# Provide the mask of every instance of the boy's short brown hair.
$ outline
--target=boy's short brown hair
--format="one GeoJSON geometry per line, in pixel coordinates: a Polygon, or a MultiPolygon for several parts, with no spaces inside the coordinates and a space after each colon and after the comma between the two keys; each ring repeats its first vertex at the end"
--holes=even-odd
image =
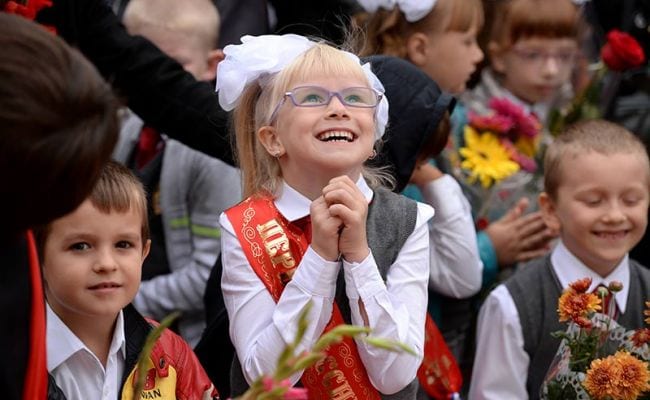
{"type": "Polygon", "coordinates": [[[544,185],[545,191],[551,198],[556,199],[558,189],[562,179],[562,161],[568,157],[574,157],[579,153],[595,152],[606,155],[617,153],[637,153],[642,156],[648,165],[648,174],[646,178],[650,185],[650,163],[646,149],[644,145],[639,138],[622,126],[605,120],[594,119],[579,122],[570,126],[553,140],[546,151],[544,161],[544,185]]]}
{"type": "MultiPolygon", "coordinates": [[[[141,233],[143,245],[149,238],[149,229],[147,209],[147,198],[145,190],[142,184],[139,180],[128,168],[114,161],[108,161],[101,170],[99,178],[87,199],[99,210],[105,213],[113,212],[126,212],[130,210],[134,207],[139,210],[142,218],[141,233]]],[[[51,228],[51,223],[34,229],[35,240],[41,257],[51,228]]]]}
{"type": "Polygon", "coordinates": [[[145,190],[142,184],[136,176],[126,167],[114,161],[109,161],[102,170],[98,181],[90,194],[89,199],[94,206],[99,210],[106,213],[113,211],[122,212],[130,211],[134,207],[139,210],[142,218],[141,234],[143,242],[149,239],[149,230],[147,208],[147,198],[145,190]]]}

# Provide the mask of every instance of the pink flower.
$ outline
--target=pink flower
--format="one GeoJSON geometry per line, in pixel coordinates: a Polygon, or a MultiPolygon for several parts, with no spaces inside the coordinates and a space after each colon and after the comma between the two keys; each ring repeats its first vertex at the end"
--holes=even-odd
{"type": "Polygon", "coordinates": [[[533,138],[537,136],[541,129],[541,125],[538,119],[532,114],[526,113],[523,108],[517,105],[505,98],[492,98],[489,102],[489,107],[494,110],[497,114],[510,119],[513,123],[512,130],[515,132],[511,132],[515,137],[521,135],[533,138]]]}
{"type": "Polygon", "coordinates": [[[263,377],[262,382],[263,388],[265,392],[269,392],[279,387],[283,387],[288,389],[287,390],[282,397],[286,400],[308,400],[308,393],[307,389],[303,388],[293,388],[289,379],[285,379],[279,382],[274,381],[274,379],[270,377],[263,377]]]}
{"type": "Polygon", "coordinates": [[[533,173],[537,170],[537,165],[534,159],[525,155],[518,151],[516,147],[510,140],[506,139],[502,139],[500,142],[506,150],[511,159],[516,162],[520,166],[522,170],[533,173]]]}
{"type": "Polygon", "coordinates": [[[480,131],[488,131],[500,134],[505,134],[513,127],[514,123],[511,119],[506,116],[498,114],[483,116],[470,112],[469,115],[469,119],[470,125],[480,131]]]}
{"type": "Polygon", "coordinates": [[[284,399],[287,400],[308,400],[308,393],[307,389],[303,388],[290,388],[284,395],[284,399]]]}

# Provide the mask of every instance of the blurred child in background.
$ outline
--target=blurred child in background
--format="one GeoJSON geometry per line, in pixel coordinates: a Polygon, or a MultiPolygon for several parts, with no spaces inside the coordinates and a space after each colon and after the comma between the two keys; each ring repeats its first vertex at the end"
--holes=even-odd
{"type": "MultiPolygon", "coordinates": [[[[240,200],[241,194],[238,170],[221,161],[203,154],[167,137],[127,110],[124,118],[119,141],[114,153],[115,158],[133,170],[147,188],[149,208],[149,222],[152,240],[151,252],[143,267],[143,281],[133,303],[142,314],[159,320],[173,311],[182,311],[177,328],[182,337],[192,345],[196,345],[206,325],[203,296],[210,271],[220,251],[220,231],[218,221],[219,214],[240,200]]],[[[125,10],[124,23],[130,34],[140,35],[150,40],[169,56],[175,59],[198,80],[211,81],[215,78],[217,64],[224,56],[216,47],[219,25],[219,15],[211,0],[189,0],[181,2],[170,0],[131,0],[125,10]]]]}

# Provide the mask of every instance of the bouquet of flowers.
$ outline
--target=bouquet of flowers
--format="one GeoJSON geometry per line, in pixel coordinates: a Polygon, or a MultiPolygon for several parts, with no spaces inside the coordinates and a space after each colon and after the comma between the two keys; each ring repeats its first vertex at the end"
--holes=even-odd
{"type": "MultiPolygon", "coordinates": [[[[558,303],[559,320],[563,322],[568,321],[569,325],[566,331],[555,332],[553,335],[562,339],[558,351],[542,386],[540,395],[542,399],[650,399],[650,373],[648,362],[650,358],[650,329],[644,328],[628,331],[612,318],[616,308],[613,301],[616,293],[622,289],[622,284],[613,281],[608,288],[600,287],[595,294],[587,292],[591,284],[591,278],[585,278],[572,283],[562,294],[558,303]]],[[[650,310],[645,310],[644,315],[650,315],[650,310]]],[[[646,307],[650,307],[650,302],[646,302],[646,307]]],[[[646,318],[646,323],[650,323],[650,318],[646,318]]]]}
{"type": "Polygon", "coordinates": [[[608,33],[606,37],[607,41],[601,49],[599,61],[590,65],[588,69],[591,74],[591,79],[585,87],[564,110],[552,110],[549,124],[551,133],[557,135],[566,126],[581,120],[599,118],[603,115],[603,108],[608,106],[612,99],[617,85],[621,78],[621,73],[642,66],[645,62],[645,55],[643,49],[633,36],[615,29],[608,33]]]}
{"type": "MultiPolygon", "coordinates": [[[[491,219],[487,212],[501,214],[522,195],[527,185],[534,183],[540,157],[542,125],[535,115],[528,113],[520,106],[505,98],[492,98],[488,104],[491,113],[486,115],[468,114],[468,123],[464,128],[464,145],[459,150],[459,175],[479,220],[483,218],[491,219]],[[495,199],[504,210],[489,210],[494,204],[495,199]]],[[[537,192],[536,187],[533,192],[537,192]]]]}

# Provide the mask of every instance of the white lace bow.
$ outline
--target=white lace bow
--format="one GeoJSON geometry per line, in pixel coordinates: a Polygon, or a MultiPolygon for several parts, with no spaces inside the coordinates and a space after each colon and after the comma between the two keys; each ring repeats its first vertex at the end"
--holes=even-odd
{"type": "MultiPolygon", "coordinates": [[[[356,0],[367,12],[372,13],[376,12],[380,8],[391,10],[396,7],[398,7],[405,17],[408,22],[417,22],[429,14],[436,4],[437,0],[356,0]]],[[[458,1],[466,1],[464,0],[455,0],[458,1]]]]}
{"type": "MultiPolygon", "coordinates": [[[[280,71],[292,62],[300,55],[315,45],[315,43],[302,36],[291,34],[280,35],[242,36],[240,45],[229,45],[224,48],[225,59],[218,64],[216,87],[218,93],[220,106],[228,112],[236,107],[245,88],[251,83],[257,80],[263,80],[280,71]]],[[[388,101],[384,95],[376,110],[376,140],[382,137],[388,121],[388,101]]],[[[370,64],[366,63],[362,67],[371,86],[383,94],[384,88],[380,81],[371,70],[370,64]]],[[[350,57],[360,63],[359,59],[355,54],[344,52],[350,57]]]]}

